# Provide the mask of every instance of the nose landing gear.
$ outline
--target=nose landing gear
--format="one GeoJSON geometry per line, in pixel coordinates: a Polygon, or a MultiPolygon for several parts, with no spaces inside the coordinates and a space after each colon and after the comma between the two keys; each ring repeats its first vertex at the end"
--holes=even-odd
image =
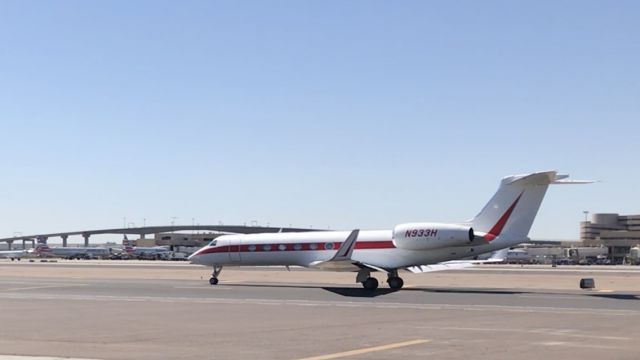
{"type": "Polygon", "coordinates": [[[221,273],[222,267],[223,266],[215,266],[214,264],[213,269],[212,277],[209,280],[210,285],[217,285],[219,281],[218,278],[219,274],[221,273]]]}

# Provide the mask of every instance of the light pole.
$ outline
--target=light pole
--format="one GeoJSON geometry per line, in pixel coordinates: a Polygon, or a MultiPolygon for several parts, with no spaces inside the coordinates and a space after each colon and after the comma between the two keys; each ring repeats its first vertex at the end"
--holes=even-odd
{"type": "Polygon", "coordinates": [[[588,220],[588,217],[589,211],[585,210],[584,212],[583,210],[583,213],[585,217],[585,224],[588,220]]]}

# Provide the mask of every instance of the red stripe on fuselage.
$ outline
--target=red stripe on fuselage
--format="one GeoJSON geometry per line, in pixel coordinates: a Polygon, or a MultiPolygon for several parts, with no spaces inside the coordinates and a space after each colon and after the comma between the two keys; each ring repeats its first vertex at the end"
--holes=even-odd
{"type": "MultiPolygon", "coordinates": [[[[216,253],[241,252],[253,253],[258,252],[276,252],[299,251],[327,251],[338,250],[343,242],[320,242],[318,243],[307,243],[281,244],[275,243],[271,244],[226,245],[215,247],[211,247],[203,249],[197,252],[196,255],[202,255],[216,253]],[[327,249],[327,244],[331,244],[327,249]]],[[[386,249],[395,248],[392,241],[361,241],[355,243],[355,249],[367,250],[372,249],[386,249]]]]}

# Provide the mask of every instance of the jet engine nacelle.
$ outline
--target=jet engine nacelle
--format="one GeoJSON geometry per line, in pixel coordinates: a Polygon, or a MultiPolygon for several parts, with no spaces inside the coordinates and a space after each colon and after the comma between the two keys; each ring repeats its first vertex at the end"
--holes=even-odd
{"type": "Polygon", "coordinates": [[[411,250],[426,250],[454,246],[461,246],[470,245],[474,239],[474,232],[472,228],[467,226],[449,224],[433,223],[408,223],[395,226],[393,233],[393,243],[397,248],[411,250]]]}

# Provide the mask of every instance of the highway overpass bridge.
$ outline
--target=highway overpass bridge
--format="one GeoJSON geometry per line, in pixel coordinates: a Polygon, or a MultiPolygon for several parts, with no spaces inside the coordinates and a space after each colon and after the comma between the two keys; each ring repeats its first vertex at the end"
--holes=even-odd
{"type": "Polygon", "coordinates": [[[129,235],[138,235],[142,238],[149,234],[162,233],[180,231],[206,231],[222,233],[237,233],[241,234],[264,233],[291,232],[322,231],[314,229],[291,228],[271,227],[228,225],[197,225],[193,226],[183,225],[160,226],[134,227],[107,229],[76,231],[20,236],[5,238],[0,238],[0,242],[6,242],[11,250],[15,241],[22,241],[23,249],[27,242],[31,242],[33,248],[36,241],[45,243],[50,238],[54,238],[58,237],[62,239],[63,248],[67,246],[67,241],[70,236],[82,236],[84,239],[84,246],[89,247],[89,240],[92,235],[114,234],[129,235]]]}

